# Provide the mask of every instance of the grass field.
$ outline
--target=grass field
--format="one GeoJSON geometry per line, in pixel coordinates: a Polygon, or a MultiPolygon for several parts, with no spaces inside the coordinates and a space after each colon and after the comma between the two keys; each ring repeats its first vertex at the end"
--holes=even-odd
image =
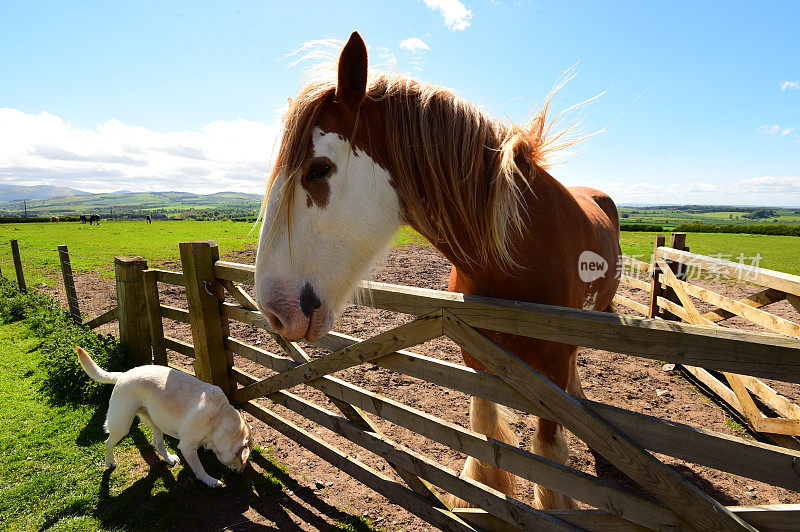
{"type": "MultiPolygon", "coordinates": [[[[35,337],[24,322],[0,325],[0,344],[3,348],[3,356],[0,360],[0,453],[0,519],[4,530],[70,530],[123,529],[142,530],[157,527],[191,526],[186,519],[200,525],[201,515],[184,515],[181,498],[187,496],[186,481],[191,473],[180,466],[175,470],[179,478],[184,478],[183,489],[170,489],[176,482],[170,470],[153,456],[148,440],[151,436],[149,429],[136,427],[115,449],[119,467],[111,472],[103,472],[104,440],[103,422],[105,409],[79,405],[62,406],[50,404],[37,387],[41,377],[37,353],[41,339],[35,337]],[[143,448],[155,462],[150,475],[137,447],[143,448]]],[[[251,481],[266,495],[276,496],[282,489],[282,485],[273,474],[253,475],[251,481]]],[[[227,480],[241,485],[245,482],[219,464],[206,452],[202,460],[217,476],[224,473],[227,480]]],[[[222,493],[200,488],[196,494],[208,505],[223,497],[222,493]]],[[[174,439],[169,446],[175,451],[174,439]]]]}
{"type": "MultiPolygon", "coordinates": [[[[794,208],[769,208],[775,212],[775,216],[762,219],[750,219],[743,217],[748,212],[722,210],[714,212],[702,212],[702,208],[694,209],[687,207],[641,207],[619,206],[619,212],[622,217],[621,222],[625,224],[643,223],[648,224],[661,225],[666,229],[670,229],[684,223],[701,223],[717,225],[732,224],[736,225],[747,224],[770,224],[774,223],[791,225],[800,223],[800,209],[794,208]]],[[[753,211],[759,209],[754,207],[753,211]]]]}
{"type": "MultiPolygon", "coordinates": [[[[67,244],[71,253],[73,269],[77,271],[96,271],[109,276],[113,275],[112,257],[119,255],[140,255],[153,263],[178,258],[178,242],[197,240],[215,240],[219,246],[221,254],[257,245],[258,230],[250,223],[222,221],[158,221],[149,226],[140,221],[116,221],[94,226],[76,223],[52,223],[0,224],[0,267],[7,277],[13,277],[9,239],[16,239],[22,244],[36,249],[20,248],[27,281],[31,283],[54,283],[60,267],[55,249],[58,244],[67,244]]],[[[687,244],[693,252],[725,258],[736,261],[741,253],[748,259],[760,253],[759,266],[800,275],[800,241],[797,237],[764,235],[691,233],[687,237],[687,244]]],[[[652,250],[654,233],[622,232],[621,239],[623,253],[637,256],[642,260],[649,261],[652,250]]],[[[411,229],[403,228],[395,237],[394,246],[416,242],[424,243],[424,239],[411,229]]]]}
{"type": "MultiPolygon", "coordinates": [[[[754,235],[742,234],[688,233],[686,242],[691,252],[731,260],[738,262],[740,254],[744,256],[746,264],[751,264],[751,258],[757,255],[761,256],[757,266],[793,274],[800,275],[800,239],[791,236],[754,235]]],[[[631,232],[622,232],[621,237],[621,246],[624,254],[636,257],[648,263],[652,254],[655,233],[631,232]]]]}
{"type": "Polygon", "coordinates": [[[34,282],[49,282],[47,273],[60,270],[58,254],[54,251],[59,244],[67,244],[71,255],[72,268],[78,272],[98,271],[109,276],[113,275],[113,257],[120,255],[140,255],[149,261],[156,262],[179,257],[178,243],[183,241],[214,240],[218,245],[222,254],[257,244],[258,228],[249,223],[224,221],[158,221],[148,226],[142,221],[110,221],[92,226],[75,222],[65,223],[44,223],[0,224],[0,266],[4,272],[13,272],[9,243],[9,239],[17,239],[23,246],[20,251],[27,278],[34,282]]]}
{"type": "MultiPolygon", "coordinates": [[[[201,451],[200,458],[209,474],[225,481],[225,487],[218,490],[208,489],[195,480],[193,472],[182,464],[170,469],[158,458],[151,444],[152,432],[140,423],[114,448],[119,467],[112,471],[104,469],[104,435],[103,427],[106,406],[96,407],[79,404],[54,404],[40,387],[45,377],[40,363],[43,338],[37,337],[26,321],[5,324],[0,316],[0,420],[0,527],[3,531],[82,530],[170,530],[227,529],[229,525],[250,523],[243,514],[250,509],[274,522],[277,529],[292,528],[296,514],[321,529],[360,532],[375,530],[362,518],[328,505],[300,485],[279,465],[271,460],[269,452],[259,448],[254,449],[248,469],[239,476],[218,462],[211,451],[201,451]],[[284,488],[303,495],[307,504],[314,505],[327,519],[311,515],[306,507],[285,495],[284,488]]],[[[177,453],[175,439],[167,437],[167,448],[177,453]]]]}

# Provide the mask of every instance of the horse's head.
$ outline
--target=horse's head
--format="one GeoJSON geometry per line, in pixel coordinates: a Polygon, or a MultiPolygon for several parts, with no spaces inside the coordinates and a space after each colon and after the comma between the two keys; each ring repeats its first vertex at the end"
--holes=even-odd
{"type": "Polygon", "coordinates": [[[390,242],[400,223],[400,204],[387,171],[372,158],[373,146],[380,142],[381,128],[371,128],[365,101],[367,80],[367,49],[360,36],[354,32],[340,55],[337,82],[311,84],[289,103],[281,145],[264,200],[263,218],[256,263],[256,301],[276,332],[289,339],[319,339],[331,329],[337,313],[343,307],[355,285],[390,242]]]}

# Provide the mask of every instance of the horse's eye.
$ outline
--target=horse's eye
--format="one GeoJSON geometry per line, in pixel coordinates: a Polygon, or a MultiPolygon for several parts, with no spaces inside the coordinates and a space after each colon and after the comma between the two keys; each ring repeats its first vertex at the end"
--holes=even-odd
{"type": "Polygon", "coordinates": [[[321,163],[316,163],[311,166],[306,177],[308,181],[312,181],[326,178],[330,173],[332,169],[332,165],[324,162],[319,162],[321,163]]]}

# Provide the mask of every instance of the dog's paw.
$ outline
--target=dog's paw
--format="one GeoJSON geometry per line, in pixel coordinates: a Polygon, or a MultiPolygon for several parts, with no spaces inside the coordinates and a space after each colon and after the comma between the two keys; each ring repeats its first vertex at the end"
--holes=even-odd
{"type": "Polygon", "coordinates": [[[202,482],[206,485],[211,488],[219,488],[223,487],[223,483],[219,480],[210,477],[206,479],[201,479],[202,482]]]}
{"type": "Polygon", "coordinates": [[[110,461],[106,461],[105,464],[106,468],[112,470],[116,468],[117,466],[118,465],[116,460],[112,460],[110,461]]]}
{"type": "Polygon", "coordinates": [[[177,455],[173,454],[167,454],[164,460],[167,464],[168,466],[172,467],[176,466],[180,464],[180,459],[177,455]]]}

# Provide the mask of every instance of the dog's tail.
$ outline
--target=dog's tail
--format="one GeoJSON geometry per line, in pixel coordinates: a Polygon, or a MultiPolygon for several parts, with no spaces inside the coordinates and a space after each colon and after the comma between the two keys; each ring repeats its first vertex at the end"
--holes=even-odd
{"type": "Polygon", "coordinates": [[[80,347],[76,347],[79,362],[89,377],[96,382],[111,384],[116,383],[118,378],[123,373],[117,372],[108,372],[99,367],[85,350],[80,347]]]}

